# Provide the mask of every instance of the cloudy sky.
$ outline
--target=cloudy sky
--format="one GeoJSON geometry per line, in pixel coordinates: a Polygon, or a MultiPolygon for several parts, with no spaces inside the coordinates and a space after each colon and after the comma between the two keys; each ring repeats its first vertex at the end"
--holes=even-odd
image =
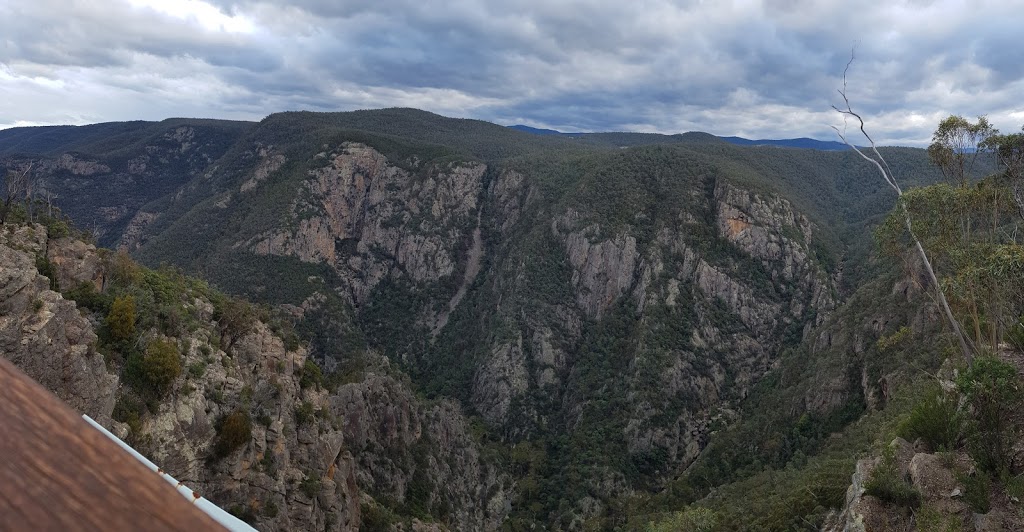
{"type": "Polygon", "coordinates": [[[701,0],[299,0],[267,2],[259,0],[0,0],[0,128],[24,125],[83,123],[182,116],[257,120],[272,112],[299,109],[329,111],[404,106],[454,116],[572,131],[647,131],[671,133],[695,130],[757,138],[810,137],[833,139],[830,126],[843,123],[830,109],[854,44],[857,58],[850,70],[848,91],[855,108],[865,114],[876,137],[888,144],[923,145],[940,119],[949,114],[986,115],[1004,132],[1019,130],[1024,121],[1024,56],[1020,53],[1024,0],[987,1],[701,0]]]}

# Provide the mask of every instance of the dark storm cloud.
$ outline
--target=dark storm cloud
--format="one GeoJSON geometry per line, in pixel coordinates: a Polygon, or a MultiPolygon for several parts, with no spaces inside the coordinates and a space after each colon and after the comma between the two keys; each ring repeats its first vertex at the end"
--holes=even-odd
{"type": "Polygon", "coordinates": [[[181,1],[129,0],[100,5],[82,0],[39,0],[18,5],[0,5],[0,82],[12,97],[0,102],[3,125],[193,115],[257,119],[270,112],[288,109],[338,110],[407,105],[450,115],[573,130],[646,130],[676,132],[694,129],[758,137],[833,136],[829,126],[840,122],[831,110],[852,45],[857,44],[857,58],[850,72],[849,91],[858,109],[871,117],[879,138],[892,143],[921,144],[944,113],[987,114],[1003,129],[1017,129],[1024,118],[1020,104],[1024,81],[1024,66],[1016,52],[1021,2],[890,2],[870,7],[834,0],[739,0],[732,2],[641,0],[630,2],[595,0],[453,0],[439,3],[425,0],[292,1],[287,3],[244,0],[181,1]]]}

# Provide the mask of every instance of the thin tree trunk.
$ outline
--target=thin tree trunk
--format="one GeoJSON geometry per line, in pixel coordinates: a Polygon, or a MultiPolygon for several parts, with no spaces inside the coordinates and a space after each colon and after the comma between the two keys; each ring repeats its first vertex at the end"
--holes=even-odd
{"type": "Polygon", "coordinates": [[[958,321],[954,316],[925,250],[913,230],[912,222],[909,211],[903,201],[903,192],[883,157],[878,151],[875,143],[866,130],[863,118],[852,110],[846,92],[846,74],[854,59],[852,55],[844,73],[844,82],[843,89],[837,90],[843,98],[847,108],[843,109],[833,106],[835,110],[846,117],[853,117],[858,121],[860,133],[868,140],[871,149],[877,159],[868,156],[860,149],[848,141],[843,133],[838,127],[833,127],[840,139],[849,147],[861,157],[871,163],[878,169],[886,183],[896,192],[898,199],[898,204],[903,211],[904,223],[931,282],[943,313],[955,336],[962,353],[969,366],[973,366],[975,347],[971,341],[965,335],[958,321]]]}

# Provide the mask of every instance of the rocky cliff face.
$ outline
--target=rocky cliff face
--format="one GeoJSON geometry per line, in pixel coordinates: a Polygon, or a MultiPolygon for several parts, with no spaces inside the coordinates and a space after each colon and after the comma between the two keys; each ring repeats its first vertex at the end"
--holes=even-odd
{"type": "Polygon", "coordinates": [[[190,180],[208,170],[241,131],[234,126],[209,125],[196,120],[196,123],[169,124],[165,127],[154,127],[141,138],[133,138],[127,143],[121,138],[114,144],[100,142],[89,154],[76,151],[49,156],[18,155],[0,158],[0,167],[13,171],[32,165],[31,174],[39,198],[48,198],[73,218],[79,227],[88,228],[101,243],[112,247],[119,244],[134,249],[141,241],[143,228],[157,216],[157,212],[141,212],[141,208],[148,203],[176,192],[190,180]]]}
{"type": "Polygon", "coordinates": [[[973,512],[968,502],[968,483],[973,477],[987,474],[977,470],[973,460],[964,452],[933,453],[925,452],[901,438],[895,438],[889,446],[891,464],[882,464],[886,458],[876,456],[858,461],[848,489],[844,508],[828,518],[822,527],[822,532],[863,532],[875,530],[957,530],[991,531],[1016,530],[1024,529],[1024,522],[1015,506],[1019,504],[1003,493],[987,493],[989,487],[984,483],[984,498],[992,506],[984,513],[973,512]],[[916,491],[920,499],[918,508],[912,513],[908,508],[866,493],[866,486],[880,467],[892,467],[900,482],[905,482],[908,488],[916,491]]]}
{"type": "MultiPolygon", "coordinates": [[[[51,281],[38,273],[36,261],[45,261],[48,254],[46,231],[42,225],[26,226],[3,225],[0,229],[0,353],[17,365],[27,374],[77,410],[99,420],[110,422],[118,379],[107,372],[103,358],[93,349],[96,338],[91,323],[79,313],[74,303],[63,298],[60,293],[50,289],[51,281]]],[[[88,272],[83,272],[80,265],[58,259],[61,275],[66,281],[78,275],[88,279],[88,272]]],[[[63,255],[55,249],[54,256],[63,259],[63,255]]]]}
{"type": "Polygon", "coordinates": [[[406,170],[391,163],[381,153],[363,144],[344,143],[329,153],[324,151],[316,156],[309,174],[291,207],[289,227],[258,236],[247,244],[256,254],[289,255],[307,262],[323,262],[332,266],[345,282],[353,300],[358,304],[365,302],[374,288],[385,278],[405,278],[415,283],[429,283],[452,277],[472,228],[485,165],[465,163],[423,167],[406,170]]]}
{"type": "Polygon", "coordinates": [[[264,530],[358,530],[367,510],[378,517],[403,508],[440,519],[434,528],[495,530],[507,512],[512,483],[483,457],[458,406],[445,400],[425,406],[384,359],[376,358],[362,379],[327,390],[322,387],[303,348],[287,347],[281,338],[258,320],[235,340],[222,345],[212,303],[200,292],[185,292],[186,310],[197,324],[170,338],[157,329],[142,331],[140,343],[163,339],[177,346],[183,370],[164,397],[139,418],[123,417],[132,396],[94,348],[97,339],[94,329],[103,321],[50,289],[51,281],[37,271],[37,257],[49,257],[49,273],[67,287],[87,283],[101,290],[109,263],[93,247],[69,238],[49,240],[44,227],[6,225],[0,232],[0,352],[75,408],[99,420],[171,473],[211,500],[264,530]],[[226,417],[241,414],[251,429],[229,452],[218,451],[226,417]]]}
{"type": "MultiPolygon", "coordinates": [[[[785,414],[823,419],[856,402],[848,411],[885,404],[887,383],[900,375],[880,354],[878,341],[921,319],[913,286],[882,287],[836,312],[841,269],[832,266],[844,247],[822,223],[860,224],[885,209],[874,176],[855,172],[843,155],[733,149],[683,135],[666,145],[605,148],[579,139],[548,143],[474,121],[449,120],[405,110],[338,114],[284,113],[216,143],[202,124],[177,125],[136,140],[128,155],[95,153],[37,158],[42,177],[89,208],[71,213],[81,227],[99,226],[102,244],[121,246],[149,264],[176,264],[235,294],[246,294],[287,312],[308,345],[301,350],[261,325],[223,344],[206,294],[169,309],[147,300],[158,311],[180,311],[201,325],[185,333],[147,326],[143,340],[164,338],[177,344],[185,369],[166,398],[131,432],[189,479],[267,527],[353,526],[360,521],[429,516],[458,528],[492,528],[508,513],[513,527],[569,529],[618,524],[623,500],[656,493],[681,474],[723,426],[743,427],[747,395],[776,368],[785,414]],[[245,411],[252,420],[252,436],[244,448],[208,465],[222,417],[245,411]],[[469,432],[459,409],[472,413],[476,439],[531,455],[508,466],[520,486],[514,490],[469,432]],[[295,378],[311,356],[331,370],[350,373],[347,383],[327,391],[295,378]]],[[[103,293],[112,279],[86,246],[46,242],[52,273],[63,290],[87,283],[103,293]]],[[[755,437],[776,438],[789,453],[788,427],[755,437]]],[[[87,313],[84,319],[102,333],[103,316],[87,313]]],[[[913,169],[927,157],[903,154],[913,169]]],[[[18,328],[31,320],[20,302],[18,328]]],[[[761,463],[722,467],[756,469],[761,463]]]]}
{"type": "MultiPolygon", "coordinates": [[[[546,230],[558,247],[550,260],[563,261],[568,299],[552,304],[523,303],[529,310],[513,306],[514,292],[531,290],[530,264],[514,254],[502,259],[512,270],[493,286],[501,291],[499,316],[511,307],[504,319],[513,334],[496,335],[478,360],[472,384],[472,404],[485,419],[515,435],[543,430],[546,415],[565,421],[557,430],[568,434],[593,432],[606,415],[622,421],[608,437],[623,438],[624,452],[634,463],[659,462],[659,470],[648,473],[656,480],[668,478],[694,460],[706,443],[713,425],[735,419],[734,407],[765,374],[776,366],[778,353],[786,342],[793,346],[836,307],[836,278],[814,258],[815,227],[786,201],[776,196],[752,193],[723,182],[697,182],[694,195],[703,198],[666,223],[655,223],[655,228],[636,226],[610,228],[571,207],[554,216],[546,230]],[[602,332],[605,323],[627,323],[625,328],[602,332]],[[610,359],[618,359],[617,372],[610,373],[610,359]],[[618,409],[598,415],[612,401],[618,409]],[[605,342],[620,346],[604,353],[605,342]]],[[[491,185],[489,197],[497,214],[496,230],[510,236],[523,213],[531,212],[531,184],[524,176],[506,171],[491,185]]],[[[591,485],[607,485],[606,495],[629,493],[628,483],[612,469],[593,470],[591,485]]],[[[576,501],[583,517],[603,512],[602,497],[576,501]]]]}

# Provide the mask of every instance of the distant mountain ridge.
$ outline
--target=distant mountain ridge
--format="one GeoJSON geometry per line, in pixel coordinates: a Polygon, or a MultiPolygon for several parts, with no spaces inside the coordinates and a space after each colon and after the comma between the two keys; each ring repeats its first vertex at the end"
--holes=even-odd
{"type": "MultiPolygon", "coordinates": [[[[652,519],[727,488],[744,495],[713,503],[726,529],[790,529],[843,505],[855,461],[845,450],[841,461],[819,462],[819,451],[837,431],[882,402],[899,358],[880,350],[879,344],[918,318],[906,290],[894,290],[898,274],[869,263],[873,225],[890,211],[896,196],[854,152],[741,146],[707,133],[535,133],[490,123],[401,108],[335,113],[285,112],[252,123],[178,119],[0,131],[0,176],[29,172],[39,189],[101,244],[124,249],[145,265],[166,265],[200,275],[210,287],[264,304],[292,329],[303,359],[275,339],[270,359],[248,351],[270,345],[272,329],[235,343],[209,296],[179,297],[170,276],[145,271],[132,289],[137,306],[180,330],[181,384],[161,410],[121,400],[120,418],[140,409],[138,428],[163,452],[184,456],[166,467],[178,478],[232,478],[231,493],[203,488],[214,501],[243,500],[236,510],[264,530],[367,528],[428,519],[450,530],[641,529],[652,519]],[[206,469],[190,457],[214,442],[217,417],[240,409],[251,416],[251,435],[230,461],[206,469]],[[750,487],[775,471],[813,490],[791,489],[781,499],[771,483],[750,487]],[[187,406],[203,426],[163,422],[187,406]],[[306,382],[320,364],[324,390],[306,382]]],[[[21,345],[23,327],[53,313],[38,268],[71,268],[88,261],[45,241],[21,256],[18,276],[38,291],[17,291],[18,313],[0,304],[12,332],[0,345],[21,345]]],[[[943,179],[921,148],[880,148],[907,188],[943,179]]],[[[86,294],[79,281],[57,281],[58,286],[86,294]]],[[[106,328],[104,306],[90,320],[106,328]]],[[[137,321],[160,338],[175,336],[137,321]]],[[[89,321],[68,306],[69,319],[89,321]]]]}
{"type": "MultiPolygon", "coordinates": [[[[753,140],[735,136],[724,137],[716,136],[714,137],[729,143],[744,146],[763,146],[767,145],[774,146],[820,150],[825,151],[842,151],[849,148],[844,144],[836,141],[824,141],[805,137],[789,139],[759,139],[753,140]]],[[[551,129],[536,128],[524,125],[513,125],[508,128],[532,134],[549,136],[560,135],[577,138],[588,138],[592,136],[623,135],[640,135],[646,137],[662,137],[661,142],[656,141],[651,143],[665,143],[672,142],[681,135],[665,135],[649,133],[567,133],[551,129]]]]}
{"type": "Polygon", "coordinates": [[[551,129],[536,128],[520,124],[520,125],[507,126],[513,129],[524,132],[536,134],[541,135],[562,135],[566,133],[551,129]]]}
{"type": "Polygon", "coordinates": [[[730,136],[732,137],[718,137],[733,144],[749,146],[769,145],[776,146],[832,151],[843,151],[849,149],[845,144],[835,141],[825,141],[803,137],[792,139],[763,139],[753,140],[740,137],[730,136]]]}

